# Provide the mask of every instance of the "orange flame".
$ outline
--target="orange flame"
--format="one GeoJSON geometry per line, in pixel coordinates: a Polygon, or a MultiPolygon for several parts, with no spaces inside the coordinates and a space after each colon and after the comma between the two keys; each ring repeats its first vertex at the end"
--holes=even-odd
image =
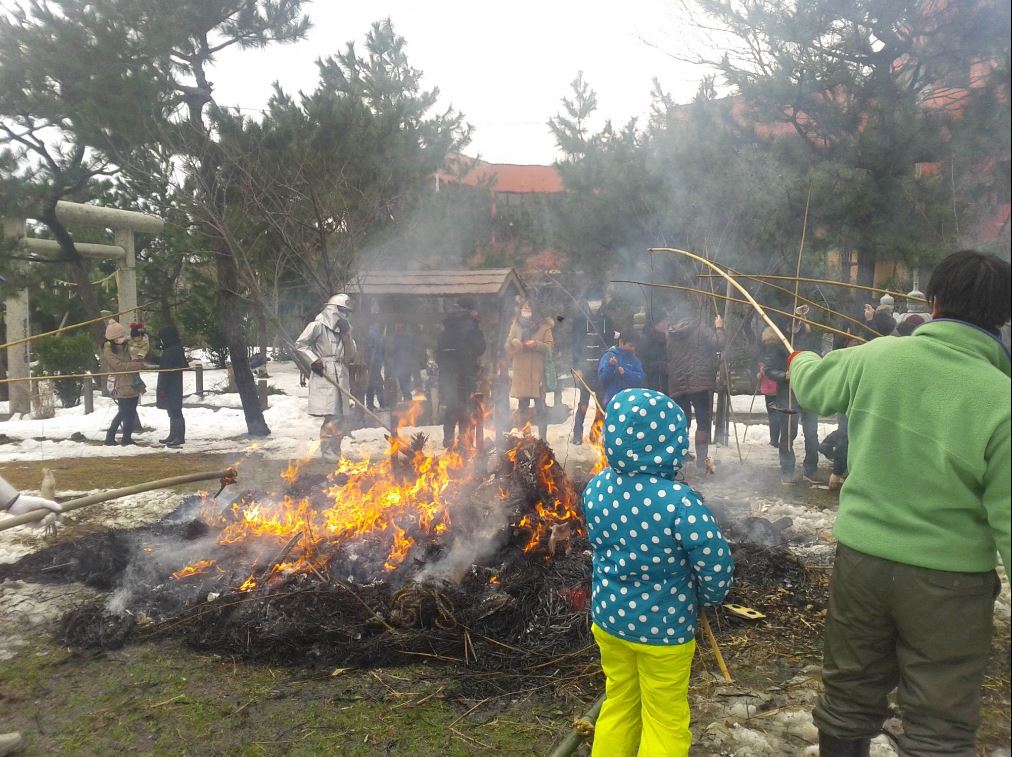
{"type": "MultiPolygon", "coordinates": [[[[410,460],[401,455],[390,455],[376,461],[340,459],[328,479],[323,491],[327,505],[321,508],[319,500],[287,495],[261,499],[246,497],[234,502],[224,514],[204,512],[204,519],[222,526],[217,541],[224,546],[255,539],[282,550],[279,563],[248,577],[239,588],[246,592],[282,576],[324,568],[334,551],[330,546],[363,539],[385,552],[381,565],[390,573],[405,564],[417,542],[447,534],[452,526],[451,507],[466,479],[467,467],[463,456],[452,450],[435,457],[417,449],[410,460]]],[[[523,550],[530,553],[556,539],[561,530],[552,531],[555,525],[570,524],[563,532],[575,535],[583,533],[578,494],[557,464],[550,450],[527,436],[505,455],[515,466],[520,453],[536,455],[531,467],[545,496],[518,524],[525,530],[523,550]]],[[[423,404],[418,400],[401,417],[401,426],[415,422],[423,404]]],[[[290,464],[281,477],[291,484],[305,461],[290,464]]],[[[209,568],[214,562],[204,561],[178,571],[181,577],[209,568]]],[[[396,436],[391,446],[401,445],[401,436],[396,436]]],[[[499,487],[500,497],[508,496],[506,489],[499,487]]]]}
{"type": "Polygon", "coordinates": [[[186,566],[178,571],[172,573],[172,577],[177,580],[182,580],[193,576],[205,573],[211,568],[215,566],[216,561],[212,560],[202,560],[186,566]]]}
{"type": "Polygon", "coordinates": [[[609,466],[603,440],[603,433],[604,421],[603,417],[597,416],[593,422],[589,438],[595,454],[595,462],[590,472],[594,476],[609,466]]]}

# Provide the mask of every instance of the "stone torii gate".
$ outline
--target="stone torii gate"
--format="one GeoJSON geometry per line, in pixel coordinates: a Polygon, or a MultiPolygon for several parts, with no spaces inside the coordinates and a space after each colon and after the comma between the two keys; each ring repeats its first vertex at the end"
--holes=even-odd
{"type": "MultiPolygon", "coordinates": [[[[66,226],[89,226],[112,229],[114,236],[114,245],[75,242],[76,251],[84,258],[116,260],[117,311],[126,311],[119,318],[125,325],[134,320],[137,302],[134,236],[136,232],[160,235],[165,224],[160,217],[133,211],[64,201],[58,201],[56,208],[57,219],[66,226]]],[[[22,289],[8,293],[5,300],[6,343],[27,338],[30,334],[28,290],[22,289]]],[[[4,222],[5,237],[17,239],[22,250],[41,255],[62,255],[62,250],[55,240],[26,237],[26,220],[6,218],[4,222]]],[[[7,348],[7,374],[10,379],[29,377],[29,342],[7,348]]],[[[8,384],[11,413],[26,413],[30,411],[31,390],[28,381],[19,381],[8,384]]]]}

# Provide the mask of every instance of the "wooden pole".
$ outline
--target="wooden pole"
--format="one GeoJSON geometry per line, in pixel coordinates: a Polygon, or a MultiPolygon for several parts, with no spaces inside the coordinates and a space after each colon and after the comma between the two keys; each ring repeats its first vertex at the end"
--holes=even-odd
{"type": "MultiPolygon", "coordinates": [[[[144,492],[214,479],[232,480],[236,479],[236,469],[231,467],[220,471],[186,474],[157,480],[74,499],[61,504],[62,513],[66,513],[86,506],[144,492]]],[[[39,509],[0,521],[0,532],[17,526],[41,520],[52,512],[47,509],[39,509]]]]}

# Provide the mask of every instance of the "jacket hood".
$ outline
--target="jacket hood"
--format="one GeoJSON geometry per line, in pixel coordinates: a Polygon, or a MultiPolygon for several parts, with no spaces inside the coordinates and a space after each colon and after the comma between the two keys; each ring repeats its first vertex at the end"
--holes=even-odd
{"type": "Polygon", "coordinates": [[[180,343],[180,339],[177,327],[172,325],[166,325],[159,329],[158,336],[159,341],[162,347],[174,346],[180,343]]]}
{"type": "Polygon", "coordinates": [[[652,390],[638,388],[622,390],[610,400],[606,410],[604,440],[606,455],[610,466],[617,471],[649,474],[672,479],[683,464],[688,447],[688,439],[686,417],[680,407],[667,396],[652,390]]]}

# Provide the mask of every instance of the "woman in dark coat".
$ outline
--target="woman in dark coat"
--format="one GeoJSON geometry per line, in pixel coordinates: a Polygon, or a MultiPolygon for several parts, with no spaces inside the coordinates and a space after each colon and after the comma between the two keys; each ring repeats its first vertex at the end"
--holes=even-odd
{"type": "Polygon", "coordinates": [[[179,447],[185,442],[185,421],[182,411],[182,386],[183,372],[179,370],[169,370],[187,368],[187,363],[177,328],[171,325],[161,327],[158,335],[162,348],[162,353],[158,361],[161,371],[158,375],[156,391],[156,407],[166,410],[170,424],[168,437],[159,441],[169,447],[179,447]]]}

